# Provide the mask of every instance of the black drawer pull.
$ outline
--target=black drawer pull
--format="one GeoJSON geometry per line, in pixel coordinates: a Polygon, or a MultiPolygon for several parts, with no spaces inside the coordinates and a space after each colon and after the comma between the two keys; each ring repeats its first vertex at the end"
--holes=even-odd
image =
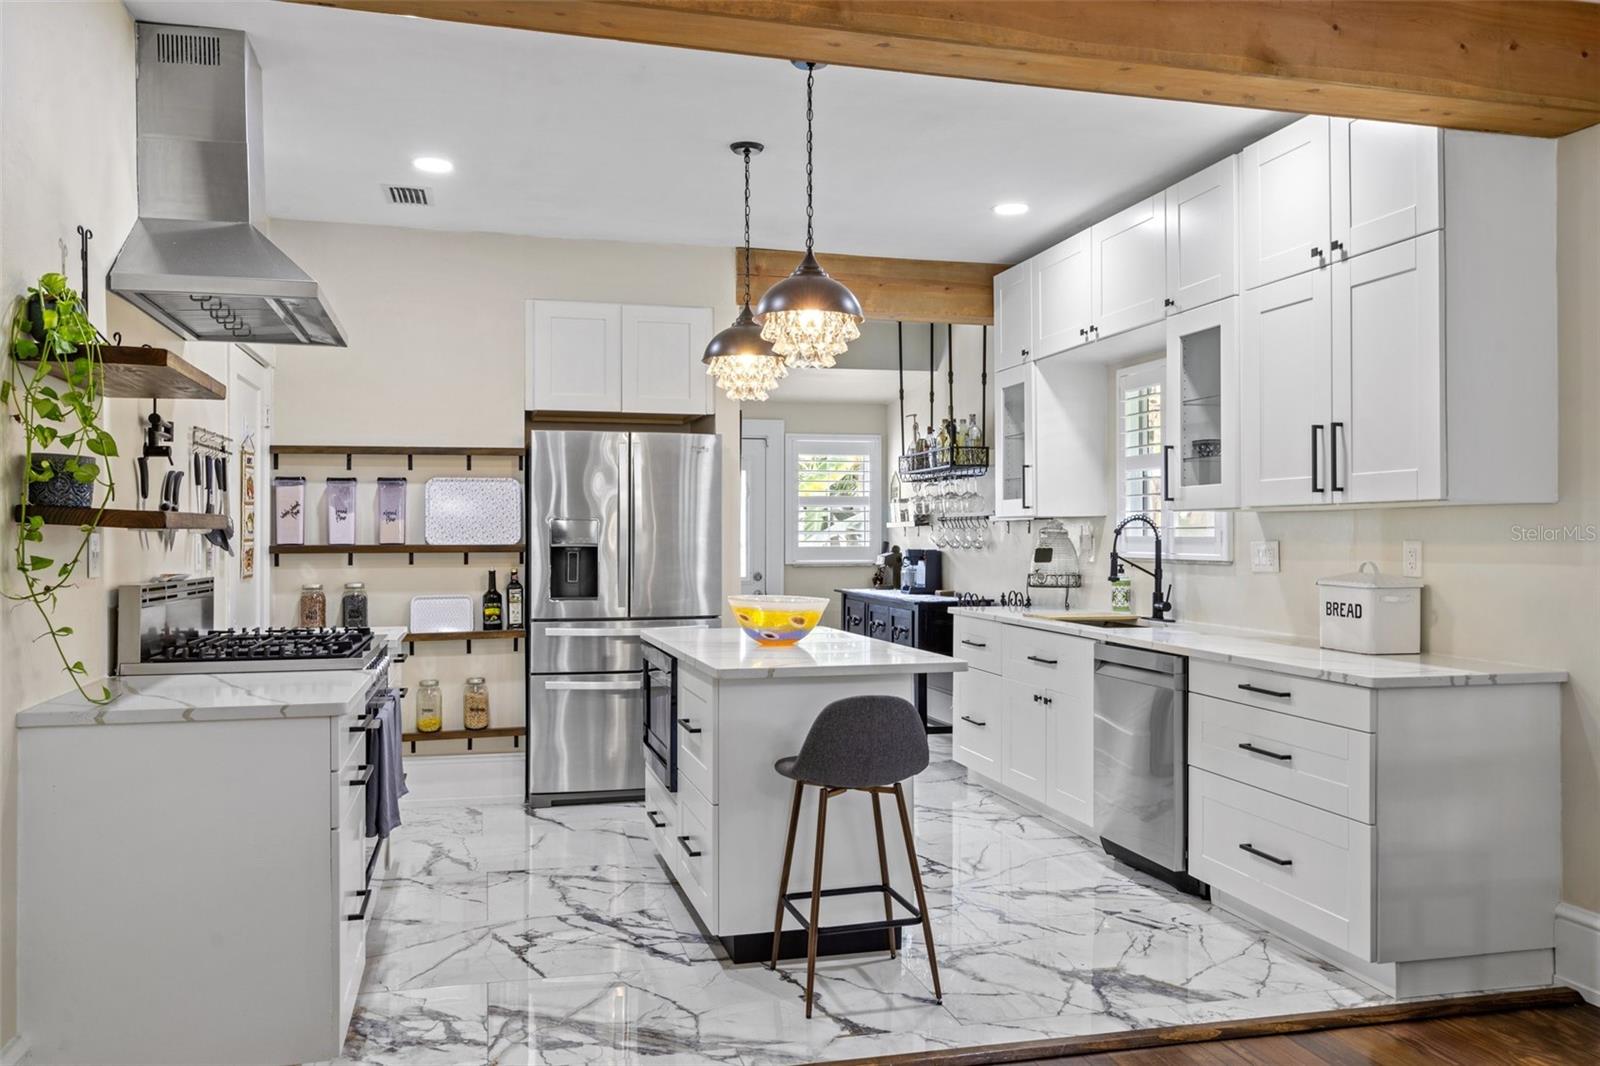
{"type": "Polygon", "coordinates": [[[666,828],[668,823],[657,820],[658,812],[646,810],[646,816],[650,823],[654,828],[661,829],[666,828]]]}
{"type": "Polygon", "coordinates": [[[1240,843],[1239,848],[1248,853],[1282,867],[1292,866],[1292,860],[1278,857],[1260,850],[1248,843],[1240,843]]]}
{"type": "Polygon", "coordinates": [[[983,642],[978,642],[966,639],[962,639],[961,643],[966,646],[983,649],[987,647],[987,643],[983,642]]]}
{"type": "Polygon", "coordinates": [[[401,653],[403,654],[398,654],[392,657],[391,662],[397,665],[405,663],[408,658],[407,654],[401,653]]]}
{"type": "Polygon", "coordinates": [[[371,712],[358,718],[359,724],[349,728],[349,732],[358,734],[371,731],[380,727],[381,721],[376,712],[371,712]]]}
{"type": "Polygon", "coordinates": [[[346,784],[351,787],[365,787],[372,779],[376,770],[376,765],[363,765],[357,767],[357,771],[361,776],[347,781],[346,784]]]}
{"type": "Polygon", "coordinates": [[[686,835],[676,837],[678,841],[686,853],[691,857],[701,857],[702,851],[692,849],[689,843],[690,837],[686,835]]]}
{"type": "Polygon", "coordinates": [[[1288,699],[1292,697],[1292,692],[1288,691],[1277,691],[1260,687],[1249,683],[1240,683],[1237,687],[1241,690],[1282,699],[1288,699]]]}
{"type": "Polygon", "coordinates": [[[374,893],[369,889],[355,890],[356,895],[362,897],[362,902],[359,911],[353,914],[345,914],[345,921],[360,921],[365,920],[370,903],[374,893]]]}
{"type": "Polygon", "coordinates": [[[1039,664],[1053,666],[1058,665],[1058,660],[1041,658],[1033,655],[1028,655],[1026,660],[1039,664]]]}
{"type": "Polygon", "coordinates": [[[1244,742],[1237,745],[1239,749],[1280,761],[1288,761],[1292,759],[1292,754],[1286,753],[1279,753],[1258,747],[1249,742],[1244,742]]]}
{"type": "Polygon", "coordinates": [[[987,723],[984,721],[978,721],[966,715],[961,715],[961,720],[971,725],[978,727],[986,727],[987,723]]]}
{"type": "Polygon", "coordinates": [[[685,732],[692,734],[699,734],[703,732],[703,729],[692,725],[692,719],[686,718],[679,718],[679,723],[685,732]]]}

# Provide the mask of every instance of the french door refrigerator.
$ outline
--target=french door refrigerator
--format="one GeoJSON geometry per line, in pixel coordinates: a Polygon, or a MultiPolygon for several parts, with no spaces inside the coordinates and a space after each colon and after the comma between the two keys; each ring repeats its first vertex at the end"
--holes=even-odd
{"type": "Polygon", "coordinates": [[[655,626],[714,625],[721,609],[721,444],[714,435],[635,432],[535,431],[530,434],[528,470],[528,662],[526,788],[528,806],[638,798],[644,788],[642,630],[655,626]]]}

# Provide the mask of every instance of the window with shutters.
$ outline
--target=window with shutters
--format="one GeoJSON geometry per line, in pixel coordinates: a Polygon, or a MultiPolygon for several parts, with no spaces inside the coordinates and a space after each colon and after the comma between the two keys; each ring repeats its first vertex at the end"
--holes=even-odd
{"type": "MultiPolygon", "coordinates": [[[[1225,511],[1180,510],[1164,499],[1162,458],[1164,441],[1163,410],[1164,359],[1123,368],[1116,375],[1115,411],[1117,470],[1117,522],[1137,513],[1147,513],[1161,528],[1164,559],[1228,562],[1232,559],[1231,515],[1225,511]]],[[[1154,555],[1154,537],[1142,522],[1124,529],[1118,552],[1135,558],[1154,555]]]]}
{"type": "Polygon", "coordinates": [[[787,435],[788,505],[787,563],[796,564],[848,564],[873,562],[879,551],[882,530],[880,457],[883,443],[880,436],[819,435],[787,435]]]}

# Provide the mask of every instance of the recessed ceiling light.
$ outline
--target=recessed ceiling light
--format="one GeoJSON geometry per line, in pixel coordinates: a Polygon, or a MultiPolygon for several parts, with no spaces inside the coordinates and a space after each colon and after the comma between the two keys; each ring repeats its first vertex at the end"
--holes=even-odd
{"type": "Polygon", "coordinates": [[[447,174],[453,172],[454,164],[449,160],[441,157],[421,156],[413,159],[413,167],[422,172],[432,174],[447,174]]]}
{"type": "Polygon", "coordinates": [[[1029,211],[1029,205],[1021,202],[1003,202],[995,205],[993,209],[994,214],[1004,217],[1017,216],[1025,214],[1029,211]]]}

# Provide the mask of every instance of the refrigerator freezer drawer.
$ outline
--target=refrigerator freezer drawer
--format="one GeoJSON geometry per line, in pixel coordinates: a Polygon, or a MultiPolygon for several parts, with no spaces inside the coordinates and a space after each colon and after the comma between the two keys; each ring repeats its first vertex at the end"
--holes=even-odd
{"type": "Polygon", "coordinates": [[[530,678],[528,714],[529,790],[531,796],[620,791],[640,791],[644,788],[642,675],[622,674],[530,678]]]}
{"type": "Polygon", "coordinates": [[[713,624],[711,619],[686,620],[608,621],[585,621],[581,620],[534,623],[529,627],[529,670],[534,674],[590,673],[639,670],[643,667],[640,646],[640,634],[644,629],[683,626],[705,627],[713,624]]]}

